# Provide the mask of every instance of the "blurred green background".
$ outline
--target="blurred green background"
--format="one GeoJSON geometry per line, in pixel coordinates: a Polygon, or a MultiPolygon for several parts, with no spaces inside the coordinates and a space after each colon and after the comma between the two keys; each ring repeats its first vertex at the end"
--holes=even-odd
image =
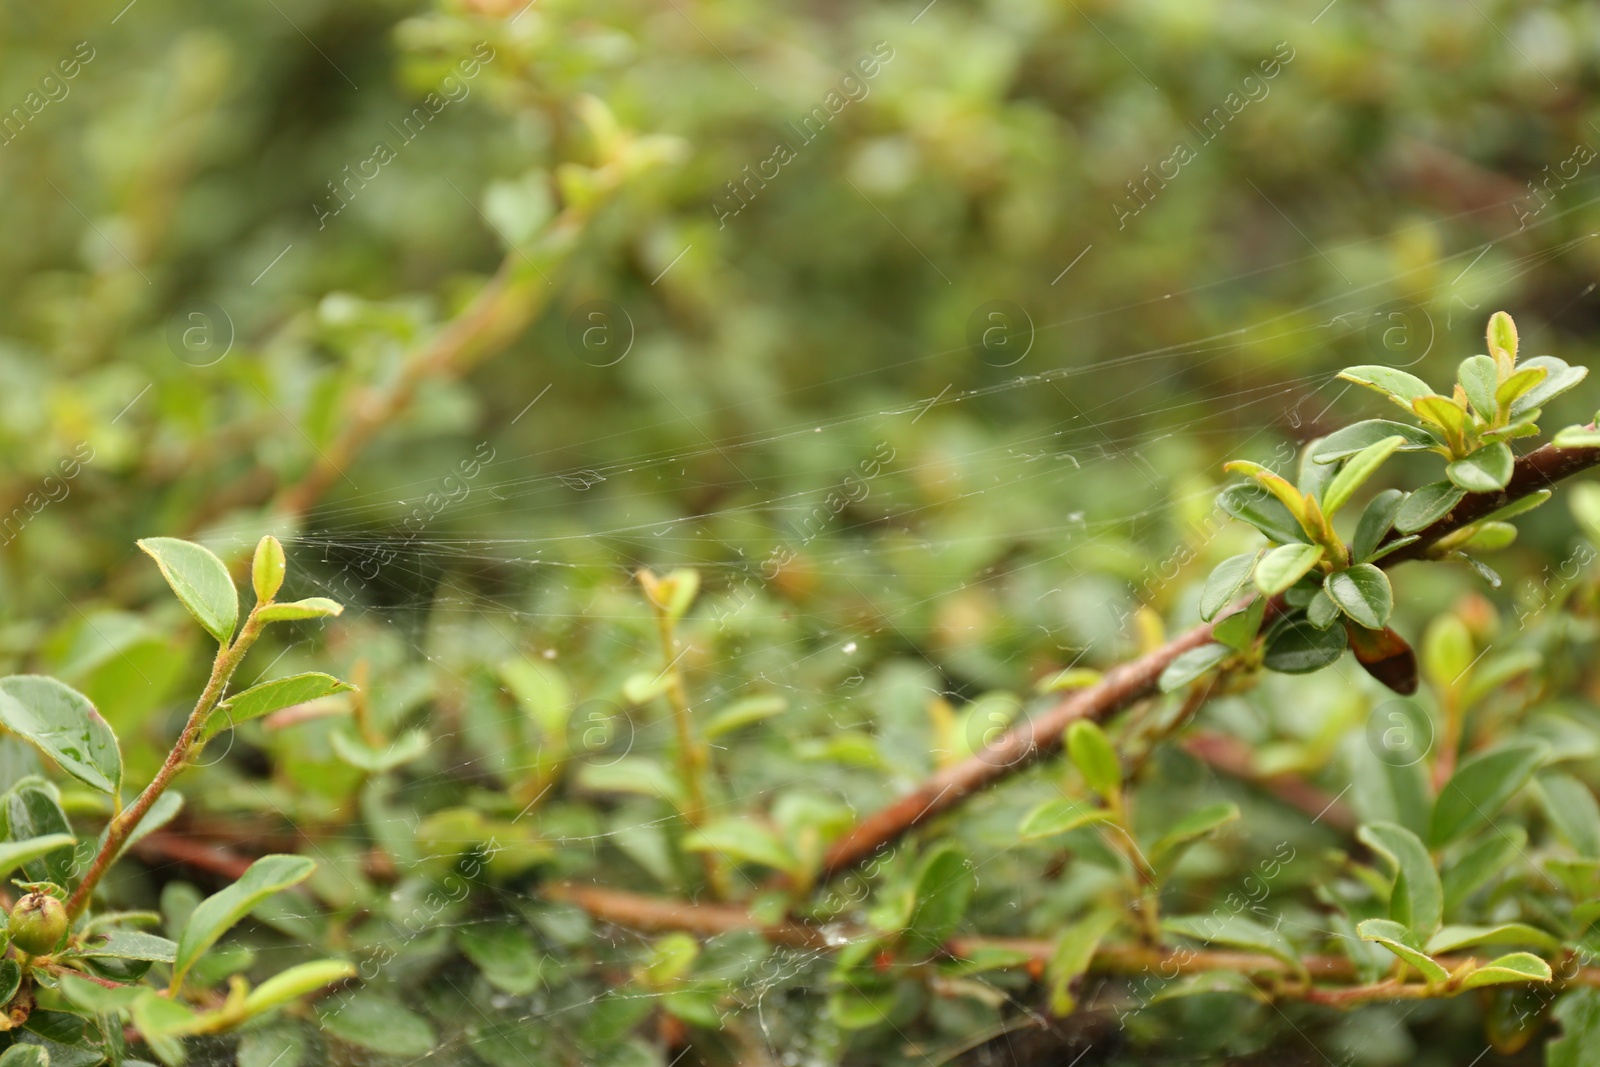
{"type": "MultiPolygon", "coordinates": [[[[729,806],[796,782],[871,806],[938,762],[921,738],[930,700],[1008,699],[1069,662],[1102,667],[1194,614],[1185,584],[1245,537],[1206,526],[1224,458],[1283,462],[1292,447],[1379,407],[1332,378],[1342,365],[1384,362],[1438,380],[1476,351],[1492,309],[1514,313],[1527,352],[1589,363],[1595,331],[1598,11],[1587,4],[1002,0],[779,6],[729,2],[189,3],[113,2],[0,9],[0,652],[14,669],[52,670],[92,693],[124,738],[166,739],[201,668],[193,637],[133,548],[140,535],[194,536],[237,558],[266,529],[284,536],[298,588],[352,604],[339,626],[284,640],[274,672],[336,658],[365,670],[383,728],[439,723],[440,745],[395,806],[424,813],[447,783],[488,773],[505,740],[472,725],[473,708],[502,699],[493,666],[512,654],[559,665],[580,699],[619,719],[621,681],[654,655],[650,622],[630,577],[638,566],[701,568],[703,593],[691,663],[698,700],[782,693],[790,710],[729,764],[729,806]],[[852,766],[848,742],[871,725],[880,747],[852,766]]],[[[359,857],[382,833],[381,803],[311,735],[255,738],[199,777],[212,814],[278,812],[298,827],[369,825],[320,839],[328,855],[359,857]]],[[[1525,582],[1568,553],[1575,528],[1552,507],[1505,558],[1502,606],[1529,599],[1525,582]]],[[[573,797],[555,803],[540,833],[608,834],[645,817],[573,797]]],[[[1418,619],[1476,584],[1401,577],[1402,618],[1418,619]]],[[[637,752],[668,744],[663,721],[639,722],[637,752]]],[[[1572,399],[1549,425],[1588,416],[1572,399]]]]}

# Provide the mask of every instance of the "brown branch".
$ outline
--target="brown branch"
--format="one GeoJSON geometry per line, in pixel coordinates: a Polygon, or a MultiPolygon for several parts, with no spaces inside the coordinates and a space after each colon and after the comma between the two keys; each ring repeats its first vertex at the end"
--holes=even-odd
{"type": "MultiPolygon", "coordinates": [[[[1434,986],[1391,979],[1363,985],[1350,958],[1332,953],[1300,957],[1303,973],[1283,959],[1258,953],[1126,943],[1100,945],[1091,960],[1090,973],[1129,976],[1149,975],[1166,981],[1180,976],[1223,971],[1248,976],[1274,997],[1342,1007],[1383,1000],[1453,997],[1462,991],[1446,982],[1434,986]],[[1336,988],[1311,984],[1320,981],[1336,988]]],[[[872,932],[861,928],[825,939],[817,928],[797,922],[763,923],[739,905],[699,904],[594,886],[554,883],[542,890],[548,899],[574,904],[596,919],[648,933],[680,931],[707,938],[738,931],[758,932],[776,944],[805,949],[831,949],[872,932]]],[[[1037,975],[1057,951],[1056,941],[1036,938],[995,938],[970,936],[950,939],[944,949],[951,957],[971,959],[988,950],[1010,950],[1026,957],[1028,969],[1037,975]]],[[[1571,956],[1556,963],[1554,986],[1600,986],[1600,967],[1570,967],[1571,956]]],[[[1453,974],[1470,961],[1470,956],[1437,956],[1438,962],[1453,974]]]]}
{"type": "MultiPolygon", "coordinates": [[[[1079,717],[1102,722],[1135,701],[1155,692],[1161,672],[1179,655],[1211,641],[1211,624],[1200,624],[1156,650],[1107,672],[1099,683],[1071,693],[1054,706],[1025,721],[968,759],[938,772],[919,787],[862,820],[828,850],[819,880],[824,881],[856,866],[924,822],[955,807],[971,795],[1002,780],[1060,748],[1064,729],[1079,717]]],[[[1442,537],[1483,518],[1511,502],[1600,463],[1600,447],[1560,449],[1548,444],[1518,459],[1508,486],[1497,493],[1469,494],[1448,514],[1419,533],[1419,540],[1397,550],[1380,561],[1383,567],[1425,557],[1430,547],[1442,537]]],[[[1400,538],[1393,531],[1386,541],[1400,538]]]]}

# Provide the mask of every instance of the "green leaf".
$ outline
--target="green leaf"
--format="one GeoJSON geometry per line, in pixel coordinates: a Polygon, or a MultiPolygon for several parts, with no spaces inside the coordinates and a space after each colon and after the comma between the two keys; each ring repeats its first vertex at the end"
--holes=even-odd
{"type": "Polygon", "coordinates": [[[218,557],[201,545],[173,538],[158,537],[139,540],[137,545],[155,560],[164,578],[191,615],[221,644],[228,645],[237,622],[239,608],[237,592],[226,567],[218,557]]]}
{"type": "Polygon", "coordinates": [[[1320,630],[1327,630],[1339,617],[1339,608],[1335,601],[1329,596],[1324,588],[1319,588],[1306,609],[1306,619],[1314,627],[1320,630]]]}
{"type": "Polygon", "coordinates": [[[136,931],[116,930],[110,932],[90,935],[74,954],[82,957],[133,960],[171,963],[175,960],[177,944],[167,938],[136,931]]]}
{"type": "Polygon", "coordinates": [[[1545,1067],[1596,1067],[1600,1060],[1595,1051],[1600,1049],[1600,989],[1589,987],[1572,987],[1562,994],[1551,1014],[1560,1025],[1561,1037],[1551,1039],[1546,1046],[1545,1067]]]}
{"type": "Polygon", "coordinates": [[[683,846],[688,851],[713,853],[740,863],[753,863],[791,874],[800,870],[800,862],[780,836],[770,827],[743,818],[729,818],[715,821],[685,835],[683,846]]]}
{"type": "Polygon", "coordinates": [[[1258,590],[1269,597],[1283,592],[1302,578],[1323,558],[1325,551],[1321,545],[1297,544],[1285,544],[1268,551],[1256,565],[1252,578],[1258,590]]]}
{"type": "Polygon", "coordinates": [[[272,895],[305,880],[313,873],[316,864],[302,856],[274,854],[265,856],[255,861],[236,882],[201,902],[190,916],[179,938],[170,988],[176,993],[188,971],[205,951],[252,909],[272,895]]]}
{"type": "Polygon", "coordinates": [[[643,705],[666,691],[671,685],[676,676],[674,672],[666,671],[641,671],[633,674],[624,680],[621,690],[625,699],[636,705],[643,705]]]}
{"type": "Polygon", "coordinates": [[[1498,371],[1494,359],[1485,355],[1475,355],[1463,361],[1458,368],[1458,381],[1475,411],[1485,420],[1493,420],[1497,414],[1496,391],[1498,387],[1498,371]]]}
{"type": "Polygon", "coordinates": [[[922,861],[915,877],[912,890],[914,902],[903,940],[908,951],[914,955],[932,956],[941,952],[945,943],[956,930],[965,916],[977,883],[971,863],[963,851],[953,845],[944,845],[937,848],[922,861]]]}
{"type": "Polygon", "coordinates": [[[1362,563],[1329,575],[1324,584],[1324,590],[1346,615],[1367,629],[1378,630],[1386,626],[1393,609],[1393,593],[1387,576],[1375,566],[1362,563]]]}
{"type": "Polygon", "coordinates": [[[1213,639],[1243,653],[1253,645],[1260,631],[1266,608],[1266,598],[1255,597],[1245,608],[1226,617],[1213,627],[1213,639]]]}
{"type": "Polygon", "coordinates": [[[1507,944],[1528,945],[1553,950],[1560,948],[1560,940],[1547,932],[1520,922],[1514,922],[1490,926],[1451,925],[1442,927],[1427,941],[1426,950],[1429,954],[1442,954],[1480,945],[1498,945],[1507,944]]]}
{"type": "Polygon", "coordinates": [[[1391,436],[1400,436],[1404,442],[1399,451],[1411,452],[1427,450],[1438,446],[1439,440],[1428,430],[1408,424],[1387,420],[1365,420],[1342,428],[1330,434],[1313,445],[1311,451],[1314,461],[1320,464],[1329,464],[1353,455],[1391,436]]]}
{"type": "Polygon", "coordinates": [[[1324,492],[1322,502],[1324,513],[1331,518],[1378,469],[1391,456],[1405,443],[1405,437],[1394,435],[1383,439],[1367,447],[1347,460],[1324,492]]]}
{"type": "Polygon", "coordinates": [[[223,731],[265,716],[279,710],[341,692],[352,691],[356,688],[323,672],[307,672],[262,683],[244,690],[221,702],[209,715],[201,735],[201,741],[208,740],[223,731]]]}
{"type": "Polygon", "coordinates": [[[1429,841],[1435,847],[1442,847],[1490,822],[1518,790],[1523,787],[1548,756],[1548,746],[1539,740],[1519,740],[1504,744],[1492,750],[1475,754],[1464,761],[1440,792],[1430,824],[1429,841]]]}
{"type": "Polygon", "coordinates": [[[358,734],[350,724],[344,723],[334,728],[328,735],[328,742],[333,752],[341,761],[371,774],[382,774],[417,759],[428,750],[432,742],[427,732],[419,728],[409,730],[387,743],[372,744],[358,734]]]}
{"type": "Polygon", "coordinates": [[[489,921],[461,926],[456,933],[456,944],[492,986],[515,997],[528,995],[539,987],[542,958],[527,927],[512,922],[489,921]]]}
{"type": "Polygon", "coordinates": [[[1416,969],[1429,984],[1436,984],[1448,980],[1449,972],[1421,949],[1412,931],[1398,922],[1381,919],[1368,919],[1359,923],[1357,929],[1362,939],[1382,944],[1402,960],[1416,969]]]}
{"type": "Polygon", "coordinates": [[[1060,936],[1045,971],[1051,1013],[1059,1017],[1066,1017],[1072,1013],[1076,1005],[1073,987],[1087,970],[1102,939],[1119,921],[1120,916],[1112,910],[1098,910],[1067,926],[1060,936]]]}
{"type": "Polygon", "coordinates": [[[564,735],[573,704],[572,690],[564,674],[552,665],[536,660],[514,658],[500,663],[499,675],[523,711],[538,729],[541,737],[550,745],[565,745],[564,735]]]}
{"type": "Polygon", "coordinates": [[[1310,673],[1323,668],[1336,661],[1347,647],[1348,639],[1343,627],[1316,628],[1306,618],[1290,616],[1280,620],[1270,628],[1266,641],[1263,664],[1267,669],[1282,673],[1295,674],[1310,673]]]}
{"type": "Polygon", "coordinates": [[[1198,679],[1231,655],[1233,651],[1225,644],[1211,643],[1187,651],[1174,658],[1163,671],[1158,683],[1162,692],[1170,692],[1183,687],[1198,679]]]}
{"type": "Polygon", "coordinates": [[[1600,805],[1587,785],[1564,773],[1541,774],[1537,780],[1538,790],[1545,812],[1558,833],[1579,855],[1600,860],[1600,805]]]}
{"type": "Polygon", "coordinates": [[[1350,546],[1352,557],[1358,561],[1366,561],[1378,547],[1383,538],[1392,527],[1406,494],[1398,489],[1389,489],[1374,496],[1362,514],[1350,546]]]}
{"type": "Polygon", "coordinates": [[[625,757],[608,764],[585,764],[579,768],[578,783],[589,791],[608,793],[621,793],[665,799],[681,810],[688,802],[684,787],[674,773],[658,761],[643,757],[625,757]]]}
{"type": "Polygon", "coordinates": [[[324,1031],[340,1041],[386,1055],[405,1058],[419,1058],[430,1052],[438,1041],[435,1032],[428,1020],[389,998],[364,990],[338,1000],[327,998],[315,1005],[319,1023],[324,1031]]]}
{"type": "Polygon", "coordinates": [[[70,848],[77,840],[71,834],[57,833],[20,841],[0,843],[0,877],[7,877],[16,869],[59,850],[70,848]]]}
{"type": "Polygon", "coordinates": [[[1446,480],[1425,485],[1411,493],[1401,505],[1394,519],[1394,529],[1406,534],[1418,532],[1449,513],[1465,496],[1465,490],[1446,480]]]}
{"type": "Polygon", "coordinates": [[[1515,366],[1518,347],[1518,334],[1512,317],[1506,311],[1496,311],[1491,316],[1487,324],[1486,337],[1491,356],[1509,365],[1515,366]]]}
{"type": "Polygon", "coordinates": [[[1497,875],[1507,870],[1521,854],[1527,842],[1526,832],[1521,826],[1511,825],[1501,830],[1493,831],[1446,870],[1442,879],[1446,914],[1454,914],[1471,895],[1497,875]]]}
{"type": "Polygon", "coordinates": [[[1107,810],[1091,808],[1070,799],[1058,799],[1045,802],[1035,807],[1024,817],[1019,826],[1019,833],[1024,840],[1036,840],[1062,834],[1092,823],[1102,823],[1111,821],[1111,815],[1107,810]]]}
{"type": "Polygon", "coordinates": [[[1508,523],[1483,521],[1470,528],[1471,532],[1465,541],[1460,543],[1459,548],[1484,552],[1501,550],[1512,544],[1518,536],[1518,528],[1508,523]]]}
{"type": "Polygon", "coordinates": [[[1585,425],[1575,425],[1561,429],[1553,435],[1551,442],[1556,448],[1589,448],[1600,447],[1600,429],[1592,429],[1585,425]]]}
{"type": "Polygon", "coordinates": [[[1476,969],[1469,973],[1461,983],[1460,988],[1466,990],[1497,984],[1533,981],[1548,982],[1554,976],[1547,961],[1529,953],[1519,952],[1499,957],[1487,965],[1476,969]]]}
{"type": "Polygon", "coordinates": [[[784,697],[768,694],[753,696],[737,701],[713,715],[705,724],[703,736],[706,740],[712,740],[737,731],[746,727],[775,717],[787,710],[788,702],[784,697]]]}
{"type": "Polygon", "coordinates": [[[341,960],[319,960],[296,965],[272,977],[250,992],[244,1002],[246,1015],[253,1017],[293,1000],[356,976],[356,966],[341,960]]]}
{"type": "Polygon", "coordinates": [[[1438,427],[1452,452],[1460,449],[1466,439],[1469,417],[1463,405],[1459,405],[1451,398],[1440,396],[1429,396],[1416,399],[1412,405],[1416,415],[1438,427]]]}
{"type": "Polygon", "coordinates": [[[1220,802],[1206,806],[1179,818],[1173,826],[1149,848],[1148,857],[1151,866],[1161,872],[1170,871],[1188,846],[1223,826],[1240,818],[1240,807],[1230,802],[1220,802]]]}
{"type": "Polygon", "coordinates": [[[1389,861],[1395,873],[1390,902],[1390,917],[1414,933],[1419,941],[1429,937],[1440,927],[1443,911],[1443,891],[1440,879],[1427,848],[1416,834],[1397,824],[1377,822],[1363,825],[1358,830],[1358,838],[1389,861]]]}
{"type": "Polygon", "coordinates": [[[1465,681],[1477,657],[1470,631],[1458,615],[1442,614],[1432,620],[1425,631],[1421,652],[1421,665],[1430,685],[1442,692],[1461,686],[1465,681]]]}
{"type": "Polygon", "coordinates": [[[1494,442],[1478,449],[1466,457],[1449,463],[1446,468],[1447,478],[1457,486],[1470,492],[1480,493],[1500,491],[1508,484],[1514,468],[1514,456],[1509,446],[1503,442],[1494,442]]]}
{"type": "Polygon", "coordinates": [[[51,1061],[45,1049],[39,1045],[17,1044],[5,1050],[0,1056],[0,1067],[49,1067],[51,1061]]]}
{"type": "Polygon", "coordinates": [[[1412,402],[1419,398],[1434,395],[1430,386],[1419,378],[1406,372],[1379,365],[1364,365],[1346,368],[1338,377],[1375,390],[1389,397],[1408,412],[1412,411],[1412,402]]]}
{"type": "Polygon", "coordinates": [[[0,724],[38,748],[68,774],[101,793],[114,794],[121,787],[122,761],[115,734],[86,697],[55,679],[38,675],[16,675],[0,679],[0,724]]]}
{"type": "Polygon", "coordinates": [[[1304,973],[1304,965],[1291,944],[1283,935],[1238,913],[1225,912],[1220,910],[1210,915],[1168,918],[1162,922],[1163,929],[1200,941],[1260,952],[1285,962],[1297,973],[1304,973]]]}
{"type": "Polygon", "coordinates": [[[1122,770],[1119,757],[1102,729],[1096,724],[1086,719],[1077,719],[1066,730],[1066,745],[1070,758],[1092,790],[1108,801],[1113,801],[1120,796],[1122,785],[1122,770]]]}
{"type": "Polygon", "coordinates": [[[1538,367],[1545,369],[1547,373],[1543,380],[1512,403],[1511,412],[1514,417],[1530,410],[1543,407],[1547,402],[1577,386],[1587,377],[1588,367],[1572,367],[1559,358],[1548,356],[1537,356],[1521,362],[1519,369],[1538,367]]]}
{"type": "Polygon", "coordinates": [[[1509,417],[1511,406],[1514,402],[1547,377],[1548,369],[1542,366],[1525,366],[1517,370],[1496,387],[1495,402],[1500,411],[1509,417]]]}
{"type": "Polygon", "coordinates": [[[1240,484],[1227,487],[1218,494],[1217,505],[1229,515],[1254,527],[1272,540],[1279,543],[1306,542],[1308,538],[1299,522],[1287,507],[1258,485],[1240,484]]]}
{"type": "Polygon", "coordinates": [[[1219,564],[1208,577],[1200,597],[1200,615],[1203,620],[1209,621],[1241,595],[1253,569],[1259,553],[1252,552],[1233,556],[1219,564]]]}
{"type": "Polygon", "coordinates": [[[327,598],[315,597],[291,602],[272,604],[258,609],[256,616],[261,623],[270,623],[340,616],[344,609],[342,604],[327,598]]]}

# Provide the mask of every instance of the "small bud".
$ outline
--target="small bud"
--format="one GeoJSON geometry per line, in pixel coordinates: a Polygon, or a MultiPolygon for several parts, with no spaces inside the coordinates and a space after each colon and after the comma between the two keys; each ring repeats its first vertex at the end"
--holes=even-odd
{"type": "Polygon", "coordinates": [[[261,539],[255,552],[252,567],[252,583],[259,603],[269,603],[281,586],[286,570],[285,556],[280,542],[270,534],[261,539]]]}
{"type": "Polygon", "coordinates": [[[45,893],[33,892],[21,897],[9,916],[9,931],[12,942],[21,950],[31,955],[45,955],[57,948],[68,934],[68,920],[65,908],[60,900],[45,893]]]}
{"type": "Polygon", "coordinates": [[[1503,311],[1497,311],[1490,318],[1487,330],[1487,341],[1490,355],[1495,359],[1497,364],[1505,367],[1507,371],[1515,365],[1518,345],[1518,335],[1513,321],[1510,315],[1503,311]]]}

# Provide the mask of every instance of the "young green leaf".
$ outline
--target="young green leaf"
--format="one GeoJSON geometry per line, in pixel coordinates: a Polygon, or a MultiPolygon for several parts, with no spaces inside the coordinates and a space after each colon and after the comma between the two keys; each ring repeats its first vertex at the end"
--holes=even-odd
{"type": "Polygon", "coordinates": [[[1273,625],[1268,633],[1262,664],[1268,669],[1281,673],[1295,674],[1310,673],[1322,669],[1337,660],[1347,647],[1347,636],[1342,627],[1333,627],[1323,630],[1314,626],[1304,617],[1286,617],[1273,625]]]}
{"type": "Polygon", "coordinates": [[[547,746],[565,745],[564,736],[574,702],[571,686],[564,673],[552,664],[534,659],[514,657],[501,662],[498,675],[515,698],[521,709],[537,728],[542,742],[547,746]]]}
{"type": "Polygon", "coordinates": [[[1354,494],[1379,468],[1391,456],[1405,443],[1405,438],[1395,435],[1381,440],[1369,446],[1346,461],[1322,495],[1322,506],[1326,515],[1330,517],[1349,501],[1354,494]]]}
{"type": "Polygon", "coordinates": [[[1406,372],[1379,365],[1363,365],[1344,369],[1339,375],[1340,378],[1375,390],[1387,396],[1409,412],[1413,411],[1412,402],[1419,398],[1434,395],[1431,387],[1424,381],[1406,372]]]}
{"type": "Polygon", "coordinates": [[[354,687],[329,675],[318,672],[308,672],[259,684],[236,694],[219,704],[208,717],[201,735],[201,741],[207,740],[222,731],[270,714],[278,710],[341,692],[353,691],[354,687]]]}
{"type": "Polygon", "coordinates": [[[1394,521],[1395,529],[1406,535],[1421,530],[1447,514],[1464,498],[1466,491],[1448,481],[1442,481],[1425,485],[1411,493],[1401,505],[1394,521]]]}
{"type": "Polygon", "coordinates": [[[1449,972],[1421,949],[1415,936],[1405,925],[1395,921],[1379,919],[1367,919],[1358,924],[1358,933],[1362,939],[1382,944],[1402,960],[1416,969],[1429,984],[1436,984],[1448,980],[1449,972]]]}
{"type": "Polygon", "coordinates": [[[121,787],[122,759],[115,734],[86,697],[55,679],[39,675],[15,675],[0,679],[0,723],[44,753],[66,772],[97,791],[113,795],[121,787]]]}
{"type": "Polygon", "coordinates": [[[259,542],[252,559],[252,585],[259,605],[270,602],[282,585],[286,569],[285,555],[280,542],[274,536],[266,535],[259,542]]]}
{"type": "Polygon", "coordinates": [[[1266,609],[1266,598],[1255,597],[1245,608],[1230,615],[1215,624],[1213,628],[1213,638],[1239,653],[1247,650],[1254,642],[1259,633],[1266,609]]]}
{"type": "Polygon", "coordinates": [[[1493,420],[1497,414],[1496,391],[1499,384],[1497,367],[1491,356],[1475,355],[1463,361],[1458,369],[1458,380],[1470,403],[1479,416],[1485,420],[1493,420]]]}
{"type": "Polygon", "coordinates": [[[1550,981],[1554,975],[1547,961],[1526,952],[1518,952],[1499,957],[1485,966],[1474,969],[1462,980],[1460,988],[1467,990],[1495,984],[1550,981]]]}
{"type": "Polygon", "coordinates": [[[340,960],[319,960],[296,965],[270,978],[248,994],[244,1002],[245,1017],[253,1018],[283,1004],[356,976],[356,968],[352,963],[340,960]]]}
{"type": "Polygon", "coordinates": [[[1469,425],[1469,417],[1464,405],[1442,396],[1426,396],[1413,401],[1415,415],[1435,425],[1452,452],[1457,452],[1464,447],[1469,425]]]}
{"type": "Polygon", "coordinates": [[[1452,462],[1446,466],[1447,477],[1455,485],[1470,492],[1480,493],[1497,491],[1504,488],[1509,481],[1514,467],[1514,457],[1508,445],[1503,442],[1496,442],[1481,447],[1466,457],[1452,462]]]}
{"type": "Polygon", "coordinates": [[[1149,848],[1148,855],[1150,865],[1163,874],[1169,872],[1190,845],[1223,826],[1240,819],[1240,808],[1231,802],[1220,802],[1206,806],[1179,818],[1168,831],[1149,848]]]}
{"type": "Polygon", "coordinates": [[[1575,425],[1564,428],[1553,435],[1551,442],[1555,447],[1567,449],[1600,447],[1600,428],[1594,428],[1584,425],[1575,425]]]}
{"type": "Polygon", "coordinates": [[[1019,835],[1025,840],[1037,840],[1062,834],[1089,824],[1111,821],[1111,815],[1107,810],[1091,808],[1079,802],[1068,799],[1058,799],[1044,802],[1034,808],[1025,815],[1019,826],[1019,835]]]}
{"type": "Polygon", "coordinates": [[[1431,954],[1443,954],[1481,945],[1528,945],[1549,950],[1559,949],[1561,944],[1559,939],[1544,931],[1524,923],[1513,922],[1490,926],[1453,925],[1441,927],[1427,942],[1426,951],[1431,954]]]}
{"type": "Polygon", "coordinates": [[[1233,649],[1222,643],[1210,643],[1180,654],[1167,665],[1159,679],[1159,687],[1164,692],[1172,692],[1197,680],[1230,656],[1233,649]]]}
{"type": "Polygon", "coordinates": [[[1241,595],[1260,553],[1252,552],[1230,557],[1217,566],[1208,577],[1200,597],[1200,615],[1203,620],[1209,621],[1241,595]]]}
{"type": "Polygon", "coordinates": [[[177,944],[166,938],[137,931],[115,930],[110,932],[88,935],[74,955],[90,958],[119,959],[171,963],[175,960],[177,944]]]}
{"type": "Polygon", "coordinates": [[[1367,629],[1377,630],[1386,626],[1393,609],[1393,595],[1390,583],[1384,572],[1370,564],[1355,564],[1347,569],[1330,574],[1324,584],[1324,590],[1345,614],[1367,629]]]}
{"type": "Polygon", "coordinates": [[[1297,544],[1282,545],[1267,552],[1256,565],[1253,576],[1254,583],[1259,591],[1269,597],[1285,591],[1304,576],[1324,558],[1325,550],[1321,545],[1297,544]]]}
{"type": "Polygon", "coordinates": [[[1087,970],[1102,939],[1119,922],[1118,912],[1102,908],[1067,926],[1060,936],[1045,972],[1051,1012],[1058,1017],[1067,1017],[1076,1007],[1074,987],[1087,970]]]}
{"type": "Polygon", "coordinates": [[[1083,776],[1090,789],[1108,801],[1115,801],[1120,795],[1122,787],[1122,770],[1119,757],[1104,732],[1097,724],[1085,719],[1077,719],[1066,730],[1066,744],[1070,759],[1083,776]]]}
{"type": "Polygon", "coordinates": [[[1388,860],[1395,873],[1390,902],[1390,917],[1413,933],[1420,943],[1439,928],[1443,912],[1443,891],[1440,879],[1427,848],[1417,835],[1397,824],[1379,822],[1362,825],[1356,834],[1360,840],[1388,860]]]}
{"type": "Polygon", "coordinates": [[[341,761],[371,774],[382,774],[417,759],[428,750],[431,740],[426,731],[419,728],[406,731],[391,741],[371,744],[347,723],[335,727],[328,735],[329,746],[341,761]]]}
{"type": "Polygon", "coordinates": [[[257,619],[264,623],[295,621],[307,619],[339,616],[344,610],[343,605],[330,599],[321,597],[313,597],[297,601],[267,605],[256,612],[257,619]]]}
{"type": "Polygon", "coordinates": [[[1308,537],[1295,515],[1278,500],[1257,485],[1240,484],[1226,487],[1217,496],[1218,506],[1229,515],[1254,527],[1273,541],[1283,543],[1308,541],[1308,537]]]}
{"type": "Polygon", "coordinates": [[[179,599],[204,629],[224,646],[230,641],[237,621],[239,608],[237,592],[226,567],[219,558],[201,545],[173,538],[157,537],[137,541],[139,547],[154,559],[167,582],[179,599]]]}
{"type": "Polygon", "coordinates": [[[1435,847],[1442,847],[1490,822],[1513,796],[1520,790],[1547,759],[1549,751],[1545,743],[1535,739],[1513,740],[1491,750],[1475,754],[1464,761],[1440,792],[1430,824],[1429,841],[1435,847]]]}
{"type": "Polygon", "coordinates": [[[1486,339],[1492,357],[1509,365],[1515,365],[1518,346],[1518,334],[1512,317],[1506,311],[1496,311],[1489,319],[1486,330],[1486,339]]]}
{"type": "Polygon", "coordinates": [[[189,970],[204,952],[245,915],[267,898],[308,878],[315,869],[315,863],[306,857],[274,854],[265,856],[255,861],[236,882],[201,902],[190,916],[179,938],[170,988],[175,995],[189,970]]]}
{"type": "Polygon", "coordinates": [[[1543,366],[1525,366],[1517,370],[1496,388],[1495,400],[1501,418],[1509,418],[1512,404],[1546,378],[1550,370],[1543,366]]]}

